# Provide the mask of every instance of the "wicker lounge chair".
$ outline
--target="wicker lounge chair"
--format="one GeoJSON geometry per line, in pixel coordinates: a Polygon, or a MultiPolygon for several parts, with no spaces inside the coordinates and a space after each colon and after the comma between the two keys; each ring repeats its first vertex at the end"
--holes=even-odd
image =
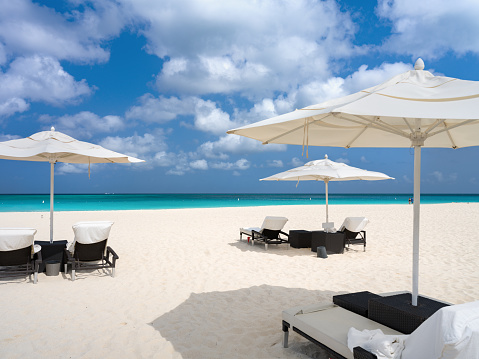
{"type": "Polygon", "coordinates": [[[335,359],[351,359],[356,358],[347,346],[348,332],[351,327],[361,330],[368,329],[368,330],[381,329],[385,334],[394,335],[399,335],[403,334],[344,308],[337,306],[332,303],[319,303],[319,304],[307,306],[299,306],[283,311],[282,315],[283,319],[283,347],[288,348],[288,338],[289,328],[322,348],[328,352],[330,358],[335,359]]]}
{"type": "Polygon", "coordinates": [[[257,240],[265,244],[265,250],[267,250],[269,244],[278,244],[287,243],[289,246],[288,238],[289,238],[288,234],[282,231],[282,230],[288,219],[283,217],[266,216],[261,227],[240,228],[240,240],[242,240],[242,235],[244,234],[248,236],[248,240],[251,240],[253,246],[257,240]],[[285,236],[287,238],[282,238],[281,235],[285,236]]]}
{"type": "Polygon", "coordinates": [[[41,252],[41,247],[34,245],[34,236],[37,230],[28,228],[0,228],[0,277],[5,278],[17,276],[27,276],[33,273],[34,277],[33,281],[35,285],[37,282],[39,266],[42,261],[41,252]]]}
{"type": "Polygon", "coordinates": [[[111,276],[114,277],[116,261],[119,257],[111,247],[107,246],[107,242],[110,230],[114,222],[102,221],[95,222],[81,222],[77,223],[72,227],[75,235],[74,240],[65,250],[66,261],[65,266],[65,273],[67,273],[68,265],[72,265],[72,271],[71,276],[73,282],[75,279],[75,274],[76,270],[81,270],[104,269],[111,268],[111,276]]]}
{"type": "Polygon", "coordinates": [[[344,233],[345,237],[345,244],[349,248],[350,245],[357,244],[363,244],[365,252],[366,248],[366,231],[364,231],[365,226],[369,223],[368,219],[364,217],[347,217],[344,221],[339,230],[339,232],[344,233]]]}
{"type": "MultiPolygon", "coordinates": [[[[289,328],[315,343],[327,351],[331,358],[340,359],[377,359],[376,355],[365,349],[377,350],[379,342],[383,348],[385,343],[394,343],[397,339],[402,342],[402,359],[426,358],[471,359],[479,359],[479,301],[457,305],[451,305],[423,297],[422,308],[415,307],[410,309],[408,315],[396,319],[396,326],[400,326],[405,321],[414,322],[418,319],[428,310],[432,314],[408,335],[402,335],[402,332],[353,312],[356,308],[351,308],[351,300],[361,306],[366,298],[374,302],[379,298],[391,298],[393,302],[402,301],[403,296],[409,294],[401,294],[381,297],[368,292],[361,292],[348,295],[340,296],[341,302],[346,303],[346,308],[337,306],[332,303],[325,303],[307,306],[299,306],[283,311],[283,346],[288,347],[288,332],[289,328]],[[357,341],[347,335],[351,327],[359,331],[381,329],[383,333],[375,343],[370,341],[370,333],[356,346],[357,341]],[[415,314],[418,318],[411,318],[415,314]],[[348,340],[352,340],[348,345],[348,340]]],[[[394,313],[394,308],[388,308],[384,307],[382,316],[387,317],[390,312],[394,313]]]]}

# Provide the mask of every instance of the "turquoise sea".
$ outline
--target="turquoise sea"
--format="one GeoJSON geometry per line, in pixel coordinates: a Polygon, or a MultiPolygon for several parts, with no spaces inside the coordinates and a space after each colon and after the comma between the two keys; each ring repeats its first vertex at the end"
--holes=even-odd
{"type": "MultiPolygon", "coordinates": [[[[85,211],[118,210],[164,209],[185,208],[207,208],[230,207],[262,206],[277,205],[312,205],[325,204],[325,194],[56,194],[54,198],[54,211],[85,211]]],[[[50,204],[49,194],[41,194],[23,195],[0,195],[0,212],[24,212],[39,211],[48,212],[50,204]]],[[[329,194],[329,205],[360,204],[407,204],[411,194],[329,194]]],[[[421,194],[421,203],[479,202],[479,194],[421,194]]]]}

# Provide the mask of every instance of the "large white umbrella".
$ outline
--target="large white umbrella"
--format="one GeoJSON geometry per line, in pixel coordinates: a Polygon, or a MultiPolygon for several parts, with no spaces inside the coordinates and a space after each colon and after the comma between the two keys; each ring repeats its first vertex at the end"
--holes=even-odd
{"type": "Polygon", "coordinates": [[[413,268],[412,303],[417,306],[419,259],[420,180],[421,147],[432,147],[457,148],[479,145],[479,81],[469,81],[435,75],[425,70],[423,61],[419,58],[413,70],[400,74],[381,84],[348,96],[325,102],[229,131],[230,134],[235,134],[259,140],[265,144],[272,143],[345,147],[414,147],[414,209],[413,232],[413,268]]]}
{"type": "Polygon", "coordinates": [[[335,225],[329,222],[328,211],[328,183],[332,181],[371,180],[379,180],[394,179],[383,173],[365,170],[329,160],[327,155],[325,155],[325,159],[307,162],[305,165],[298,167],[261,179],[261,181],[303,181],[307,180],[324,181],[325,185],[326,213],[326,221],[322,226],[327,230],[331,228],[335,225]]]}
{"type": "Polygon", "coordinates": [[[53,242],[53,220],[54,198],[54,165],[58,162],[83,164],[100,163],[128,163],[145,162],[142,160],[132,157],[106,149],[98,145],[85,142],[79,141],[67,135],[57,131],[52,126],[51,131],[44,131],[36,133],[26,138],[0,142],[0,159],[32,161],[49,162],[51,166],[50,207],[50,241],[53,242]]]}

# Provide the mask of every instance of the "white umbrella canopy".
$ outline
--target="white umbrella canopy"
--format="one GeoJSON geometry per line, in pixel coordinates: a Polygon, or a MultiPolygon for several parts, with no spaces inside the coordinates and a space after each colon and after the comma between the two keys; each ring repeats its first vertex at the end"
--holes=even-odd
{"type": "Polygon", "coordinates": [[[50,209],[50,241],[53,242],[53,219],[54,177],[54,166],[56,162],[83,164],[100,163],[136,163],[145,161],[136,158],[112,151],[91,143],[79,141],[67,135],[57,131],[52,127],[50,131],[42,131],[25,138],[0,142],[0,159],[47,162],[51,163],[50,209]]]}
{"type": "Polygon", "coordinates": [[[271,143],[342,147],[414,147],[414,206],[413,241],[413,267],[412,304],[417,306],[419,261],[420,178],[421,147],[429,147],[458,148],[479,145],[479,81],[469,81],[435,75],[425,70],[423,61],[419,58],[413,70],[400,74],[381,84],[351,95],[308,107],[289,113],[228,131],[229,134],[235,134],[259,140],[264,144],[271,143]]]}
{"type": "Polygon", "coordinates": [[[328,183],[331,181],[341,181],[364,180],[372,181],[377,180],[395,179],[383,173],[365,170],[329,160],[326,154],[325,159],[312,161],[308,162],[302,166],[298,167],[261,179],[261,181],[320,181],[324,181],[325,185],[326,213],[326,222],[322,224],[326,231],[334,226],[333,222],[329,222],[328,211],[328,183]]]}

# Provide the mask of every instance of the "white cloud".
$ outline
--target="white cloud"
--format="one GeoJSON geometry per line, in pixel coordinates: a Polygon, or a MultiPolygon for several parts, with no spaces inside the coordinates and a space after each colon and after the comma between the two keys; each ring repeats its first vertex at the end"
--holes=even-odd
{"type": "Polygon", "coordinates": [[[369,163],[369,162],[366,158],[365,156],[361,156],[360,161],[361,159],[361,162],[365,163],[369,163]]]}
{"type": "Polygon", "coordinates": [[[1,134],[0,135],[0,142],[1,142],[17,139],[21,138],[21,137],[17,135],[1,134]]]}
{"type": "Polygon", "coordinates": [[[268,167],[281,168],[284,166],[282,160],[269,160],[268,159],[267,164],[268,167]]]}
{"type": "Polygon", "coordinates": [[[244,159],[240,159],[235,162],[217,162],[211,163],[211,167],[215,169],[228,170],[245,170],[249,168],[251,164],[248,160],[244,159]]]}
{"type": "Polygon", "coordinates": [[[349,159],[345,158],[337,158],[335,161],[339,163],[349,164],[350,163],[349,159]]]}
{"type": "Polygon", "coordinates": [[[213,133],[218,135],[226,133],[226,131],[237,126],[237,124],[230,120],[229,114],[217,108],[215,103],[211,101],[205,101],[200,99],[197,102],[195,110],[195,118],[194,122],[196,128],[202,131],[207,132],[213,133]]]}
{"type": "Polygon", "coordinates": [[[413,183],[413,182],[407,175],[403,175],[402,179],[403,177],[403,180],[407,183],[413,183]]]}
{"type": "Polygon", "coordinates": [[[300,159],[296,157],[292,158],[292,159],[290,164],[294,167],[298,167],[304,165],[305,162],[300,159]]]}
{"type": "Polygon", "coordinates": [[[151,94],[145,94],[139,98],[140,105],[134,106],[127,110],[125,117],[129,119],[141,120],[150,123],[165,123],[174,119],[182,115],[191,115],[195,113],[195,107],[199,99],[194,97],[189,97],[182,99],[175,97],[166,98],[161,95],[158,99],[151,94]]]}
{"type": "Polygon", "coordinates": [[[26,100],[35,101],[41,101],[56,105],[67,103],[74,103],[79,101],[83,97],[91,94],[92,90],[88,85],[85,80],[77,81],[69,74],[65,72],[57,60],[49,57],[33,56],[31,57],[20,57],[11,62],[9,67],[6,72],[0,72],[0,108],[4,110],[3,114],[12,114],[15,112],[22,112],[28,109],[28,105],[26,100]]]}
{"type": "Polygon", "coordinates": [[[202,159],[201,160],[197,160],[190,163],[190,167],[194,169],[205,170],[209,169],[208,168],[208,164],[206,160],[202,159]]]}
{"type": "Polygon", "coordinates": [[[38,119],[42,122],[49,124],[54,124],[54,127],[58,130],[70,134],[76,138],[90,138],[100,133],[109,132],[107,133],[115,132],[124,128],[123,120],[117,116],[109,115],[102,117],[88,111],[83,111],[74,115],[66,115],[56,118],[49,116],[42,116],[38,119]]]}
{"type": "Polygon", "coordinates": [[[88,165],[84,164],[74,164],[64,163],[60,163],[55,166],[55,170],[56,174],[61,175],[83,173],[88,173],[88,165]]]}
{"type": "Polygon", "coordinates": [[[318,81],[306,81],[296,89],[294,89],[285,95],[281,94],[274,99],[267,98],[261,100],[248,110],[236,110],[234,114],[234,120],[239,126],[273,117],[300,108],[317,104],[354,93],[382,83],[399,74],[412,69],[412,65],[400,63],[384,63],[377,67],[368,70],[368,65],[362,65],[353,73],[345,78],[337,77],[330,77],[324,80],[318,81]]]}
{"type": "Polygon", "coordinates": [[[379,0],[376,12],[381,18],[392,22],[393,35],[384,42],[383,49],[400,54],[408,53],[415,57],[421,57],[433,59],[443,56],[447,51],[452,51],[459,55],[463,55],[469,52],[479,54],[479,39],[477,35],[479,31],[479,23],[477,19],[479,15],[479,3],[474,0],[458,0],[454,1],[442,0],[427,0],[419,2],[412,0],[393,1],[387,0],[379,0]]]}
{"type": "Polygon", "coordinates": [[[213,142],[209,141],[204,143],[198,148],[198,152],[209,158],[217,158],[224,159],[228,158],[228,153],[235,154],[253,153],[269,151],[285,151],[287,147],[286,145],[270,144],[266,145],[262,145],[261,142],[240,136],[234,135],[226,135],[213,142]]]}
{"type": "Polygon", "coordinates": [[[348,13],[342,13],[334,0],[321,1],[307,0],[287,2],[233,0],[225,2],[208,2],[193,0],[166,0],[158,2],[123,0],[122,4],[129,9],[129,14],[138,21],[148,24],[140,32],[148,40],[147,51],[165,60],[162,71],[157,76],[158,89],[167,89],[172,92],[197,95],[212,93],[226,93],[239,92],[246,95],[261,98],[276,91],[287,91],[306,81],[325,79],[329,72],[328,64],[332,59],[348,57],[357,51],[352,43],[355,27],[348,13]]]}
{"type": "Polygon", "coordinates": [[[111,136],[104,138],[99,144],[104,147],[111,150],[130,155],[131,156],[146,160],[150,159],[155,154],[159,152],[165,151],[167,147],[164,134],[161,130],[158,130],[153,133],[145,133],[143,136],[135,134],[129,137],[111,136]]]}
{"type": "Polygon", "coordinates": [[[431,174],[436,181],[439,182],[453,182],[457,180],[457,173],[451,173],[446,175],[440,171],[435,171],[431,173],[431,174]]]}
{"type": "Polygon", "coordinates": [[[64,13],[59,13],[50,8],[25,0],[16,0],[14,1],[2,1],[0,5],[0,38],[4,46],[4,57],[29,56],[36,54],[43,56],[83,63],[104,62],[109,59],[109,52],[101,47],[104,41],[118,35],[128,21],[128,12],[117,2],[99,0],[88,2],[78,2],[78,6],[64,13]]]}
{"type": "Polygon", "coordinates": [[[25,100],[20,98],[13,97],[11,98],[5,99],[3,103],[0,102],[0,117],[7,117],[12,115],[18,112],[19,113],[23,112],[28,110],[30,106],[25,100]]]}

